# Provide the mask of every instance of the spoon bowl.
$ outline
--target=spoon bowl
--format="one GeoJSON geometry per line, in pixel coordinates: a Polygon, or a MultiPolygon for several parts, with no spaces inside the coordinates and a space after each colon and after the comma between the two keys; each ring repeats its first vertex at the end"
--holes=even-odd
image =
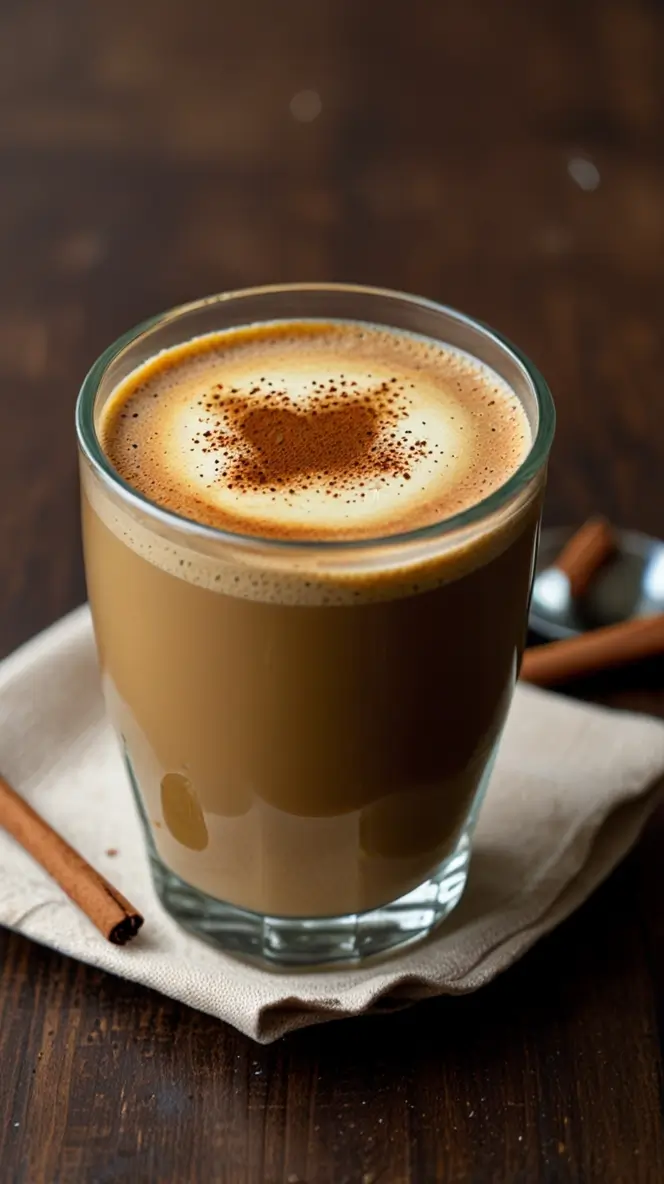
{"type": "Polygon", "coordinates": [[[547,639],[558,640],[573,637],[588,630],[634,618],[647,616],[664,611],[664,542],[639,532],[615,529],[617,552],[597,572],[584,596],[577,603],[572,600],[565,575],[555,569],[555,560],[574,533],[574,528],[561,527],[542,530],[528,624],[532,631],[547,639]]]}

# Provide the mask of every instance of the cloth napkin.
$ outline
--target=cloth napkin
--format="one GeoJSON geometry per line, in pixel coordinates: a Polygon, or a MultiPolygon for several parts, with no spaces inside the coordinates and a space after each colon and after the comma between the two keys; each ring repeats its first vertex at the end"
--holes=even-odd
{"type": "Polygon", "coordinates": [[[385,1011],[431,995],[470,992],[490,981],[569,914],[592,892],[632,846],[658,797],[658,780],[664,773],[664,724],[650,718],[588,706],[524,686],[518,686],[490,787],[480,815],[468,887],[459,907],[433,938],[403,954],[361,969],[298,973],[270,973],[236,961],[181,930],[161,909],[152,886],[137,814],[113,734],[105,719],[88,608],[79,608],[6,659],[0,667],[0,768],[12,783],[45,818],[145,914],[145,927],[125,949],[111,946],[10,836],[0,830],[0,923],[75,958],[146,985],[230,1023],[257,1041],[266,1043],[302,1026],[374,1010],[385,1011]]]}

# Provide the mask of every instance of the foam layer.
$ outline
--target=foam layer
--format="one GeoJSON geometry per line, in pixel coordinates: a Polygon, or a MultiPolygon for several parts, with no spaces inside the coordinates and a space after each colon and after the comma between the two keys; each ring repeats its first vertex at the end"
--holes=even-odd
{"type": "Polygon", "coordinates": [[[291,540],[357,539],[396,534],[438,521],[478,502],[506,481],[531,447],[530,427],[518,398],[497,374],[467,354],[426,339],[354,323],[307,321],[274,323],[203,336],[154,357],[127,377],[107,402],[99,429],[102,446],[118,472],[142,494],[168,509],[202,523],[239,533],[291,540]]]}

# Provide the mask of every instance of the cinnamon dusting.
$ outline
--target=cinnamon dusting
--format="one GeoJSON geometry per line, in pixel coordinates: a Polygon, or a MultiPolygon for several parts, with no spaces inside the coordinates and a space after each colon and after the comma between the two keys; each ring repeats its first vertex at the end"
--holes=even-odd
{"type": "Polygon", "coordinates": [[[403,389],[396,377],[361,395],[340,391],[333,381],[317,383],[305,409],[296,406],[287,391],[253,387],[247,399],[234,397],[223,399],[221,383],[203,404],[204,411],[218,414],[217,427],[206,430],[192,439],[204,455],[217,453],[225,464],[219,475],[227,487],[242,492],[259,491],[269,486],[274,492],[287,487],[307,488],[307,479],[322,480],[327,494],[333,496],[343,488],[361,489],[362,483],[384,476],[409,480],[413,460],[433,453],[434,447],[423,440],[409,442],[397,439],[393,430],[407,414],[403,389]]]}

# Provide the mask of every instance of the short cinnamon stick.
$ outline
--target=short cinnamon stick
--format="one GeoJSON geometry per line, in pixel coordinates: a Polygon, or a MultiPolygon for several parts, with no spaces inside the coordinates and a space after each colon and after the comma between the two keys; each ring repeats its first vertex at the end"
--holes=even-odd
{"type": "Polygon", "coordinates": [[[664,613],[648,617],[632,619],[618,624],[592,630],[570,639],[529,648],[524,653],[520,676],[523,681],[542,686],[552,686],[570,679],[593,674],[606,669],[664,653],[664,613]]]}
{"type": "Polygon", "coordinates": [[[598,569],[616,552],[616,538],[609,523],[604,517],[593,517],[585,522],[564,547],[554,564],[555,568],[563,572],[568,577],[570,594],[573,600],[580,598],[585,592],[598,569]]]}
{"type": "Polygon", "coordinates": [[[11,786],[0,774],[0,824],[50,875],[111,943],[123,946],[134,937],[143,923],[143,918],[124,896],[116,889],[56,832],[44,820],[11,786]]]}

